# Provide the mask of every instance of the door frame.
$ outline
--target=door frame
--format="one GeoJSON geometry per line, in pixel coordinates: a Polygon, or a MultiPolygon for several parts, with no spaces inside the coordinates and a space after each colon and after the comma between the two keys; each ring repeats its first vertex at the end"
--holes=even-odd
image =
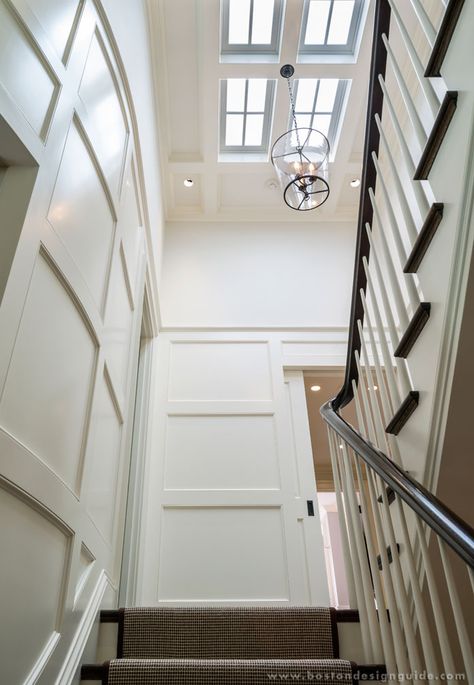
{"type": "Polygon", "coordinates": [[[134,404],[126,505],[126,510],[119,591],[119,606],[136,606],[138,594],[138,574],[140,554],[144,503],[143,497],[144,489],[150,402],[151,374],[154,335],[149,296],[145,284],[142,307],[140,337],[136,370],[134,394],[131,400],[134,404]]]}

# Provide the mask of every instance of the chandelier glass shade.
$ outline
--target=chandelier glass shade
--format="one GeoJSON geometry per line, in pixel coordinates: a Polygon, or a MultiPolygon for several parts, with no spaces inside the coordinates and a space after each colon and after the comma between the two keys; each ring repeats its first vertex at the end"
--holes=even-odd
{"type": "Polygon", "coordinates": [[[328,174],[328,162],[330,147],[328,140],[320,131],[312,128],[298,128],[290,79],[294,72],[294,68],[290,65],[285,65],[280,72],[283,77],[287,78],[292,114],[293,127],[277,139],[273,145],[271,152],[271,159],[282,190],[285,203],[291,208],[298,211],[309,211],[322,205],[327,199],[329,195],[328,174]]]}

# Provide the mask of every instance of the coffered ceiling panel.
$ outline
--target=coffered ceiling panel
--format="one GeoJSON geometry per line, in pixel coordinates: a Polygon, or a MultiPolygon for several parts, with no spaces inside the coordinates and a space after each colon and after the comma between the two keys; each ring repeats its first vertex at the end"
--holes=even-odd
{"type": "MultiPolygon", "coordinates": [[[[356,219],[359,195],[347,183],[360,176],[364,136],[374,0],[357,0],[360,30],[353,37],[353,52],[340,55],[302,52],[302,23],[307,15],[308,0],[287,0],[274,6],[281,7],[281,44],[278,54],[249,55],[245,45],[240,56],[237,49],[225,54],[221,53],[221,21],[225,14],[226,0],[148,0],[156,84],[157,107],[165,197],[166,219],[170,221],[301,221],[305,222],[352,221],[356,219]],[[339,79],[348,82],[339,105],[340,125],[331,129],[333,156],[329,165],[330,198],[322,207],[310,212],[295,212],[284,205],[281,189],[273,187],[276,177],[268,155],[272,142],[288,129],[290,110],[286,80],[279,76],[280,67],[288,62],[295,66],[295,79],[339,79]],[[240,150],[223,150],[221,130],[225,123],[225,103],[221,101],[228,91],[222,84],[230,79],[269,79],[276,83],[271,94],[268,149],[240,150]],[[191,188],[182,184],[190,177],[194,182],[191,188]]],[[[261,143],[265,149],[265,134],[261,143]]]]}

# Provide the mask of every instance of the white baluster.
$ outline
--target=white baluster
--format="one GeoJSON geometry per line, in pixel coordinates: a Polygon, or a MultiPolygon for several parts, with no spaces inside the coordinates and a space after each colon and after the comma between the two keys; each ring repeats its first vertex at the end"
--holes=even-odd
{"type": "Polygon", "coordinates": [[[382,656],[382,646],[380,637],[379,626],[374,600],[374,595],[371,580],[368,560],[358,503],[355,491],[355,485],[348,450],[345,442],[342,442],[342,450],[340,455],[341,473],[346,485],[346,491],[348,495],[350,512],[352,516],[353,531],[355,536],[354,540],[357,551],[362,578],[364,597],[369,626],[372,642],[372,658],[378,661],[382,656]]]}
{"type": "Polygon", "coordinates": [[[397,8],[396,2],[389,0],[392,13],[396,21],[406,49],[410,57],[416,76],[425,96],[427,102],[429,106],[434,120],[438,112],[439,106],[439,101],[430,81],[424,75],[424,69],[414,45],[397,8]]]}
{"type": "Polygon", "coordinates": [[[406,306],[394,266],[392,259],[392,254],[388,245],[385,233],[373,190],[369,187],[369,196],[374,210],[375,218],[379,226],[380,244],[386,267],[387,275],[393,295],[395,303],[395,312],[398,316],[401,329],[405,331],[409,322],[406,306]]]}
{"type": "MultiPolygon", "coordinates": [[[[371,154],[378,174],[377,179],[380,184],[386,207],[388,212],[390,225],[392,230],[392,236],[394,240],[395,248],[399,263],[400,271],[407,290],[410,305],[413,313],[419,305],[420,299],[415,284],[413,274],[403,274],[403,269],[407,258],[407,254],[403,245],[398,224],[395,215],[391,199],[385,181],[381,172],[377,157],[374,152],[371,154]]],[[[384,226],[380,224],[380,232],[383,232],[384,226]]],[[[401,190],[403,198],[403,190],[401,190]]]]}
{"type": "Polygon", "coordinates": [[[354,586],[356,595],[360,621],[363,646],[365,658],[369,660],[373,658],[372,653],[372,645],[367,611],[364,594],[364,587],[363,578],[360,567],[359,556],[356,549],[354,528],[348,501],[348,494],[342,480],[343,474],[339,470],[340,465],[339,460],[338,447],[340,440],[336,434],[330,431],[331,437],[330,443],[331,459],[334,477],[338,477],[340,489],[344,488],[342,502],[342,509],[347,528],[348,536],[350,543],[351,566],[354,576],[354,586]]]}
{"type": "MultiPolygon", "coordinates": [[[[362,389],[362,395],[364,399],[364,407],[365,405],[365,398],[368,392],[369,407],[371,410],[371,416],[375,415],[376,407],[378,410],[378,403],[373,386],[372,374],[370,372],[370,363],[367,352],[365,342],[362,338],[361,345],[362,358],[365,365],[363,368],[358,354],[355,355],[360,380],[359,385],[362,389]]],[[[383,426],[379,426],[374,419],[373,426],[376,438],[374,442],[378,445],[381,450],[387,450],[388,446],[386,438],[386,434],[383,426]]]]}
{"type": "MultiPolygon", "coordinates": [[[[393,366],[393,358],[389,349],[383,325],[378,301],[375,295],[375,291],[372,278],[366,258],[363,258],[363,264],[367,279],[367,283],[368,291],[370,295],[382,352],[388,384],[388,389],[391,400],[392,407],[398,409],[402,398],[395,376],[393,366]]],[[[385,298],[383,298],[389,329],[389,335],[396,334],[395,329],[392,312],[388,304],[388,298],[384,292],[385,298]]],[[[371,250],[371,258],[375,265],[376,255],[375,251],[372,245],[371,250]]]]}
{"type": "Polygon", "coordinates": [[[400,561],[397,550],[397,546],[393,524],[384,481],[375,475],[375,480],[378,485],[378,490],[382,497],[382,507],[384,514],[384,521],[389,545],[392,552],[392,561],[391,566],[397,598],[401,614],[411,666],[413,671],[421,672],[422,668],[422,660],[416,636],[412,622],[410,609],[400,561]]]}
{"type": "Polygon", "coordinates": [[[456,582],[453,575],[450,562],[446,551],[445,544],[439,536],[438,541],[448,590],[454,617],[460,646],[466,672],[467,682],[474,683],[474,660],[470,643],[469,632],[466,625],[459,596],[456,587],[456,582]]]}
{"type": "Polygon", "coordinates": [[[405,638],[403,634],[402,625],[399,614],[399,607],[389,563],[387,551],[387,543],[383,527],[375,485],[375,475],[370,468],[366,466],[367,479],[372,507],[374,522],[382,567],[382,574],[384,581],[384,586],[387,597],[390,615],[390,624],[393,634],[397,665],[399,672],[407,674],[412,671],[405,647],[405,638]]]}
{"type": "Polygon", "coordinates": [[[422,557],[423,568],[425,572],[427,585],[429,591],[440,648],[445,673],[455,673],[455,665],[443,611],[434,574],[429,552],[420,518],[415,513],[414,517],[418,539],[419,540],[422,557]]]}
{"type": "Polygon", "coordinates": [[[405,104],[406,110],[414,131],[416,139],[420,148],[420,153],[424,149],[427,139],[427,134],[421,121],[416,107],[408,89],[397,61],[385,34],[383,34],[382,39],[386,48],[401,95],[405,104]]]}
{"type": "Polygon", "coordinates": [[[431,48],[433,47],[436,39],[436,33],[434,28],[420,0],[410,0],[413,8],[424,32],[429,44],[431,48]]]}
{"type": "Polygon", "coordinates": [[[406,522],[406,518],[401,499],[396,495],[395,503],[401,526],[402,539],[405,551],[411,588],[415,606],[416,617],[426,665],[429,672],[435,674],[439,674],[438,665],[438,661],[436,657],[425,607],[425,602],[423,598],[414,559],[412,546],[406,522]]]}
{"type": "MultiPolygon", "coordinates": [[[[429,626],[414,560],[410,537],[406,523],[405,515],[400,498],[396,495],[395,504],[401,526],[402,542],[404,546],[407,562],[409,578],[414,601],[418,626],[427,667],[430,672],[437,673],[437,662],[430,632],[429,626]]],[[[388,445],[378,402],[372,387],[369,382],[369,391],[371,402],[371,412],[373,417],[375,430],[380,437],[379,447],[387,452],[388,445]]],[[[366,366],[369,365],[364,341],[362,341],[362,349],[364,353],[366,366]]],[[[362,369],[358,363],[358,370],[361,378],[363,378],[362,369]]],[[[384,490],[386,486],[382,483],[384,490]]],[[[395,563],[399,564],[398,559],[395,563]]],[[[364,396],[364,389],[362,395],[364,396]]]]}
{"type": "Polygon", "coordinates": [[[347,524],[344,518],[344,507],[342,497],[342,493],[338,470],[335,461],[332,439],[332,433],[328,427],[328,440],[333,473],[335,491],[337,508],[340,525],[341,538],[343,555],[346,573],[350,607],[356,609],[358,605],[356,595],[354,575],[351,560],[351,555],[349,541],[347,533],[347,524]]]}
{"type": "Polygon", "coordinates": [[[472,588],[474,594],[474,573],[473,569],[469,567],[468,570],[468,572],[472,588]]]}
{"type": "MultiPolygon", "coordinates": [[[[380,395],[384,414],[387,422],[391,419],[395,411],[395,406],[392,405],[387,386],[387,380],[382,371],[379,354],[375,338],[368,307],[364,291],[360,288],[360,295],[364,311],[365,324],[369,335],[369,339],[375,366],[376,375],[380,391],[380,395]]],[[[383,329],[377,331],[379,341],[382,349],[382,335],[385,339],[385,333],[383,329]]],[[[389,363],[391,367],[390,359],[388,358],[389,363]]],[[[382,350],[382,357],[384,356],[382,350]]],[[[386,340],[385,345],[386,348],[386,340]]]]}
{"type": "MultiPolygon", "coordinates": [[[[374,543],[372,527],[368,519],[369,504],[365,493],[363,476],[359,458],[355,455],[355,461],[361,504],[361,512],[367,545],[368,557],[369,557],[377,604],[384,659],[388,673],[396,673],[396,661],[393,640],[387,616],[387,609],[385,597],[381,581],[377,560],[376,544],[374,543]]],[[[371,502],[371,510],[374,506],[371,502]]]]}
{"type": "Polygon", "coordinates": [[[413,180],[416,169],[415,158],[418,162],[418,157],[413,149],[410,152],[394,107],[387,89],[386,83],[381,75],[379,75],[379,81],[384,97],[384,105],[388,108],[394,129],[407,170],[408,177],[422,215],[426,215],[429,209],[429,204],[423,184],[418,181],[413,180]]]}
{"type": "Polygon", "coordinates": [[[368,438],[368,432],[367,428],[362,411],[359,397],[358,388],[355,380],[352,380],[353,395],[356,409],[356,413],[358,424],[359,432],[364,438],[368,438]]]}
{"type": "MultiPolygon", "coordinates": [[[[395,184],[399,200],[403,218],[411,244],[413,245],[418,235],[418,231],[406,197],[404,189],[400,180],[399,174],[389,145],[378,114],[375,114],[375,121],[379,131],[382,144],[386,152],[386,154],[395,184]]],[[[406,252],[401,266],[403,267],[406,260],[406,252]]]]}
{"type": "Polygon", "coordinates": [[[367,380],[362,377],[362,368],[360,362],[360,358],[357,349],[354,354],[358,371],[359,373],[360,381],[358,385],[358,390],[362,398],[362,402],[366,419],[366,423],[368,430],[368,439],[375,445],[377,445],[377,439],[375,427],[372,414],[371,412],[367,394],[367,380]]]}
{"type": "MultiPolygon", "coordinates": [[[[387,320],[389,335],[394,351],[398,343],[398,338],[388,296],[386,289],[385,284],[378,257],[378,252],[373,243],[370,228],[367,223],[366,227],[371,245],[371,258],[374,264],[385,313],[387,320]]],[[[411,384],[409,378],[405,359],[394,358],[396,366],[402,395],[406,396],[411,389],[411,384]]],[[[375,294],[373,286],[371,296],[373,303],[375,294]]]]}

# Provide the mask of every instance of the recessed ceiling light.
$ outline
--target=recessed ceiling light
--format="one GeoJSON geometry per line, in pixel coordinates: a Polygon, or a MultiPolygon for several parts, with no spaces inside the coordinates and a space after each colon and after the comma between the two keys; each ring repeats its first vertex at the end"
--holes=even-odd
{"type": "Polygon", "coordinates": [[[192,187],[194,185],[194,181],[190,178],[188,178],[184,180],[184,186],[187,187],[192,187]]]}
{"type": "Polygon", "coordinates": [[[312,385],[310,389],[314,392],[317,392],[321,390],[321,386],[317,385],[312,385]]]}
{"type": "Polygon", "coordinates": [[[342,451],[343,448],[343,444],[340,444],[339,447],[342,451]]]}
{"type": "Polygon", "coordinates": [[[354,178],[356,179],[351,180],[350,185],[352,188],[356,188],[359,187],[361,182],[359,178],[354,178]]]}

